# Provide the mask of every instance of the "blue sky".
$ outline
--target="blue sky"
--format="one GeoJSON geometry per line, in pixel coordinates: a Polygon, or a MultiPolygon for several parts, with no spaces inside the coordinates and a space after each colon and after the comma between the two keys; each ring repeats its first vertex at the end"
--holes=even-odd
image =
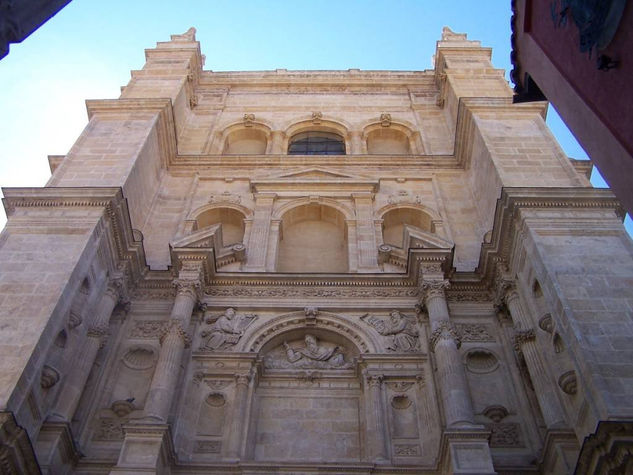
{"type": "MultiPolygon", "coordinates": [[[[463,1],[397,0],[374,1],[370,0],[280,0],[224,1],[110,0],[106,2],[74,0],[22,43],[12,46],[9,55],[0,61],[0,186],[42,186],[50,176],[46,156],[66,154],[87,123],[84,99],[118,98],[120,87],[129,81],[129,70],[142,68],[144,61],[144,49],[153,47],[155,42],[168,40],[170,34],[181,33],[194,25],[206,60],[205,69],[215,70],[310,69],[373,69],[422,70],[430,68],[435,45],[445,25],[493,48],[493,65],[510,71],[510,0],[463,1]]],[[[547,121],[568,155],[577,158],[586,158],[585,154],[550,107],[547,121]]],[[[0,213],[0,227],[5,223],[4,213],[0,213]]],[[[604,182],[595,177],[596,186],[604,186],[604,182]]]]}

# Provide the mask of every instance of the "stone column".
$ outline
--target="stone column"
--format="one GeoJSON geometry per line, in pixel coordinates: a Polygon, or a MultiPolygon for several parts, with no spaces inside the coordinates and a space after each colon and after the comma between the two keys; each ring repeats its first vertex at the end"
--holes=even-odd
{"type": "Polygon", "coordinates": [[[234,404],[227,442],[226,454],[228,458],[235,460],[240,460],[243,446],[243,439],[242,435],[245,427],[245,418],[247,410],[247,401],[249,388],[249,384],[251,380],[251,374],[236,374],[235,381],[236,386],[234,404]]]}
{"type": "Polygon", "coordinates": [[[529,372],[544,420],[548,428],[558,428],[565,425],[564,413],[559,400],[555,392],[550,389],[556,386],[550,383],[549,373],[544,365],[535,340],[535,332],[520,300],[519,293],[514,285],[508,285],[504,296],[504,300],[515,324],[515,350],[522,352],[529,372]]]}
{"type": "Polygon", "coordinates": [[[161,348],[145,406],[145,413],[148,418],[163,422],[167,420],[171,404],[176,388],[183,351],[190,341],[186,332],[189,327],[193,310],[198,298],[200,280],[184,279],[180,278],[175,281],[177,293],[169,321],[161,339],[161,348]]]}
{"type": "Polygon", "coordinates": [[[470,426],[474,425],[474,415],[463,364],[458,350],[461,344],[461,340],[456,329],[449,319],[449,314],[444,289],[448,287],[448,281],[444,280],[423,281],[423,287],[425,294],[425,302],[428,312],[431,328],[430,346],[436,357],[438,380],[441,391],[447,427],[470,426]]]}
{"type": "Polygon", "coordinates": [[[382,387],[383,375],[370,375],[366,378],[370,396],[369,400],[370,406],[371,420],[368,426],[371,443],[372,451],[370,455],[373,461],[386,461],[388,458],[388,453],[386,447],[384,413],[382,399],[382,387]]]}
{"type": "Polygon", "coordinates": [[[70,422],[78,404],[86,382],[99,350],[104,344],[108,334],[108,326],[111,315],[121,295],[123,288],[122,281],[118,279],[110,281],[98,304],[94,320],[88,329],[87,337],[82,346],[70,373],[69,373],[52,415],[53,420],[65,421],[70,422]]]}

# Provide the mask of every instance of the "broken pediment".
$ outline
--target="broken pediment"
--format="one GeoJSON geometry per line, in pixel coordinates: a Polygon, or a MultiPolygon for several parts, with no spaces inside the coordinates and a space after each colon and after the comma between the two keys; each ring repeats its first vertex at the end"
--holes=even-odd
{"type": "Polygon", "coordinates": [[[204,249],[213,248],[219,251],[223,248],[222,233],[221,224],[215,224],[217,225],[208,226],[185,237],[171,242],[170,244],[172,248],[197,248],[204,249]]]}
{"type": "Polygon", "coordinates": [[[404,226],[403,237],[404,249],[413,248],[427,248],[450,249],[454,248],[454,243],[437,235],[423,231],[417,227],[405,224],[404,226]]]}

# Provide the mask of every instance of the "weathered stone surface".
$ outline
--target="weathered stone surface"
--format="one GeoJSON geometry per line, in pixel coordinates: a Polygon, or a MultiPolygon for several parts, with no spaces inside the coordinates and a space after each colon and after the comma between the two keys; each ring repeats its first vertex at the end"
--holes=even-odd
{"type": "MultiPolygon", "coordinates": [[[[503,74],[490,64],[490,50],[446,28],[438,45],[434,71],[301,71],[205,72],[193,28],[146,52],[146,67],[134,73],[119,99],[87,102],[91,121],[65,158],[55,160],[54,174],[45,188],[3,190],[9,222],[0,236],[0,409],[15,416],[2,426],[0,456],[11,467],[35,467],[34,455],[25,448],[30,436],[43,471],[51,473],[174,473],[235,471],[245,473],[367,473],[377,464],[384,473],[571,472],[583,440],[603,420],[633,419],[633,356],[628,344],[633,334],[633,248],[619,221],[620,207],[608,190],[595,190],[563,154],[543,123],[544,104],[514,104],[503,74]],[[288,153],[300,147],[335,147],[336,154],[288,153]]],[[[583,456],[583,467],[610,462],[595,452],[590,443],[583,456]]]]}

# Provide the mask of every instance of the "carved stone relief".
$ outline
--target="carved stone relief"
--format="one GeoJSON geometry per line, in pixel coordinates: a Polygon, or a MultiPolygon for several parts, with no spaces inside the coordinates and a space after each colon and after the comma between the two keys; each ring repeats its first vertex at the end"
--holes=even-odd
{"type": "Polygon", "coordinates": [[[490,446],[493,447],[522,447],[523,445],[520,434],[520,428],[518,423],[508,422],[501,423],[493,423],[488,425],[491,431],[490,446]]]}
{"type": "Polygon", "coordinates": [[[493,342],[495,339],[490,325],[482,324],[459,323],[455,325],[461,333],[463,343],[464,342],[493,342]]]}
{"type": "Polygon", "coordinates": [[[135,322],[130,334],[130,337],[134,338],[149,339],[158,339],[162,334],[165,322],[161,320],[143,320],[141,321],[137,321],[135,322]]]}
{"type": "Polygon", "coordinates": [[[389,319],[383,319],[366,314],[361,317],[362,320],[371,326],[379,333],[384,336],[388,337],[390,341],[387,347],[388,351],[401,353],[404,352],[416,352],[420,351],[419,334],[415,317],[408,316],[394,309],[390,314],[389,319]]]}
{"type": "Polygon", "coordinates": [[[207,318],[201,334],[202,341],[199,349],[202,351],[214,351],[230,349],[238,343],[247,327],[258,317],[253,314],[237,314],[233,308],[228,308],[225,312],[219,315],[207,318]]]}
{"type": "Polygon", "coordinates": [[[466,354],[465,361],[467,369],[471,372],[476,373],[488,373],[497,369],[499,362],[497,358],[493,353],[483,349],[472,349],[466,354]]]}
{"type": "Polygon", "coordinates": [[[394,447],[394,451],[396,456],[420,456],[420,450],[419,445],[415,444],[395,444],[394,447]]]}
{"type": "Polygon", "coordinates": [[[210,195],[208,202],[211,203],[231,203],[240,204],[242,199],[241,195],[232,193],[228,191],[223,191],[222,193],[210,195]]]}
{"type": "Polygon", "coordinates": [[[99,440],[112,441],[123,440],[124,435],[120,420],[112,418],[102,418],[98,420],[98,424],[95,432],[93,436],[93,440],[99,440]]]}
{"type": "Polygon", "coordinates": [[[346,369],[352,367],[352,362],[347,351],[343,346],[327,341],[319,341],[316,336],[307,333],[302,340],[296,340],[289,343],[284,340],[283,344],[272,350],[265,358],[265,367],[273,369],[346,369]]]}
{"type": "Polygon", "coordinates": [[[41,372],[40,384],[43,389],[48,389],[55,385],[60,379],[60,375],[58,371],[54,368],[48,365],[44,365],[41,372]]]}

